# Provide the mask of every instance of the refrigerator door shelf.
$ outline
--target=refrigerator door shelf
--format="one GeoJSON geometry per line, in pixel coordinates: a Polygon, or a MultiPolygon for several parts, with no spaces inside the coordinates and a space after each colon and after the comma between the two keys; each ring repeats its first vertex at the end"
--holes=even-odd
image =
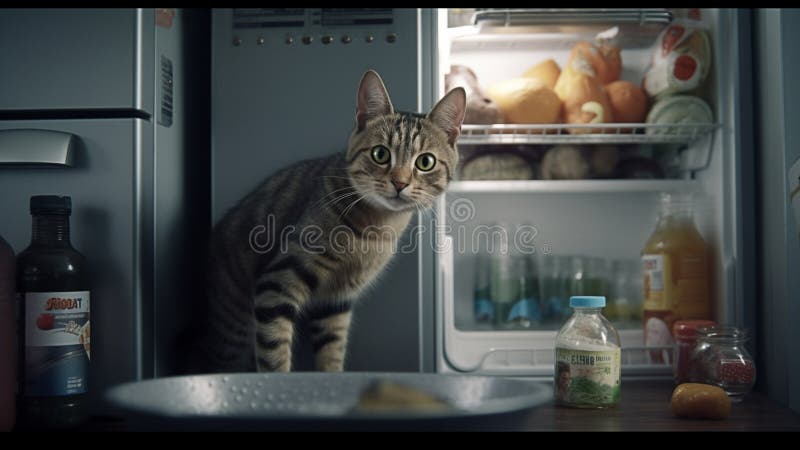
{"type": "MultiPolygon", "coordinates": [[[[518,376],[552,376],[554,366],[554,345],[557,331],[464,331],[456,328],[454,306],[453,237],[440,234],[439,276],[443,325],[443,359],[447,366],[438,368],[440,372],[461,372],[483,374],[518,376]]],[[[622,370],[625,375],[664,375],[671,372],[672,347],[644,347],[642,331],[638,329],[619,331],[622,342],[622,370]]]]}
{"type": "Polygon", "coordinates": [[[20,129],[18,130],[0,130],[0,165],[26,166],[37,167],[60,166],[72,167],[74,162],[75,136],[69,133],[38,129],[20,129]]]}
{"type": "Polygon", "coordinates": [[[611,180],[591,180],[478,180],[452,181],[448,187],[447,193],[496,193],[500,194],[517,193],[549,193],[580,194],[637,193],[641,194],[667,192],[700,192],[700,184],[694,180],[674,179],[661,179],[638,180],[633,179],[611,180]]]}
{"type": "Polygon", "coordinates": [[[721,125],[712,123],[602,123],[600,124],[502,124],[482,125],[464,124],[458,140],[459,145],[471,144],[475,145],[480,144],[682,144],[687,145],[697,141],[712,133],[721,125]],[[588,134],[570,134],[571,129],[596,129],[601,131],[588,134]],[[631,134],[630,129],[636,130],[631,134]]]}

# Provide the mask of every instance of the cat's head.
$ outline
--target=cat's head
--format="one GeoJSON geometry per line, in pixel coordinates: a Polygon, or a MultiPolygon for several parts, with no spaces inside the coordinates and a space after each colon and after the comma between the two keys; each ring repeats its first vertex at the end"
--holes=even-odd
{"type": "Polygon", "coordinates": [[[465,113],[466,97],[464,89],[459,87],[452,90],[439,101],[427,115],[394,111],[385,86],[377,73],[370,70],[362,77],[357,96],[356,125],[350,137],[346,157],[348,174],[355,188],[375,207],[396,211],[430,207],[438,195],[444,191],[452,178],[458,162],[456,143],[465,113]]]}

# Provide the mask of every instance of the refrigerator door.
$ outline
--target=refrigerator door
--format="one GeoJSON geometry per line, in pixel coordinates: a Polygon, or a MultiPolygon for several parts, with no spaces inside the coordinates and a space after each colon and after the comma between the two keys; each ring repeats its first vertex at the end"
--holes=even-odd
{"type": "Polygon", "coordinates": [[[755,296],[759,307],[758,322],[758,382],[771,398],[788,406],[795,411],[800,411],[800,360],[796,356],[800,350],[800,327],[796,326],[800,313],[800,243],[798,203],[800,172],[800,114],[796,100],[800,94],[796,81],[800,73],[800,49],[797,45],[800,34],[797,25],[800,21],[800,11],[789,9],[761,9],[754,12],[753,23],[753,73],[755,81],[756,164],[758,168],[757,194],[760,213],[757,217],[759,230],[757,242],[759,285],[755,296]]]}
{"type": "Polygon", "coordinates": [[[153,73],[155,24],[153,10],[123,9],[5,9],[0,12],[0,83],[0,110],[87,109],[133,109],[153,114],[153,79],[142,74],[153,73]]]}
{"type": "MultiPolygon", "coordinates": [[[[396,111],[417,111],[421,108],[418,24],[421,12],[415,9],[330,10],[297,8],[284,10],[217,9],[213,14],[212,57],[212,223],[216,222],[245,195],[275,171],[297,161],[344,151],[354,124],[358,84],[365,70],[374,69],[382,76],[396,111]]],[[[356,306],[346,365],[346,370],[419,371],[419,249],[397,256],[376,284],[356,306]],[[400,324],[387,333],[387,323],[400,324]]],[[[408,243],[407,232],[401,243],[408,243]]]]}
{"type": "MultiPolygon", "coordinates": [[[[152,165],[152,125],[137,119],[109,119],[111,120],[0,121],[0,135],[8,130],[29,129],[47,130],[74,135],[74,167],[39,168],[0,164],[0,209],[3,213],[0,223],[0,232],[18,254],[29,245],[31,238],[30,196],[40,194],[59,194],[72,196],[71,239],[73,246],[87,257],[91,274],[92,346],[92,361],[90,371],[90,390],[93,402],[97,403],[106,387],[142,377],[146,329],[144,318],[150,314],[152,296],[148,290],[150,276],[141,269],[143,260],[149,259],[147,242],[152,242],[152,234],[143,231],[152,218],[147,212],[152,207],[147,189],[153,183],[148,180],[146,168],[152,165]]],[[[0,146],[0,156],[6,150],[0,146]]]]}

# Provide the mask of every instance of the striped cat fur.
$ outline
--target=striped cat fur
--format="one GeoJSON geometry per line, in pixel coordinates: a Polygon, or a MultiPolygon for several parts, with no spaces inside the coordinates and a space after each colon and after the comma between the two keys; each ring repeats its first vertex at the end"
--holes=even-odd
{"type": "Polygon", "coordinates": [[[395,111],[383,82],[377,72],[367,71],[362,78],[358,90],[355,122],[346,152],[300,162],[276,172],[230,210],[214,228],[210,242],[208,310],[197,363],[203,372],[262,371],[292,371],[292,346],[299,321],[307,321],[317,371],[343,371],[353,301],[374,282],[396,250],[397,242],[416,211],[430,208],[452,179],[458,160],[456,144],[465,110],[465,91],[457,87],[441,99],[427,115],[395,111]]]}

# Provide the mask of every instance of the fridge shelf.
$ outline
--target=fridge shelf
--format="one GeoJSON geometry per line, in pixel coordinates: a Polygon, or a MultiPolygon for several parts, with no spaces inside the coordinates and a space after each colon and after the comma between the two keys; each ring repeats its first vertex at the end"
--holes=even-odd
{"type": "Polygon", "coordinates": [[[683,123],[663,124],[637,123],[606,123],[604,124],[503,124],[481,125],[466,124],[462,126],[461,135],[458,140],[459,145],[501,144],[680,144],[687,145],[708,135],[720,125],[709,123],[687,124],[683,123]],[[602,132],[598,133],[573,134],[569,132],[576,129],[602,132]],[[631,129],[635,132],[625,132],[631,129]]]}
{"type": "MultiPolygon", "coordinates": [[[[465,373],[478,372],[485,374],[510,375],[522,375],[534,373],[542,374],[544,368],[544,373],[551,373],[554,362],[554,348],[541,349],[525,348],[491,348],[481,357],[479,362],[476,366],[462,369],[465,373]]],[[[622,346],[621,351],[621,362],[623,372],[627,375],[664,375],[672,369],[673,348],[668,346],[651,347],[639,346],[622,346]]]]}
{"type": "Polygon", "coordinates": [[[695,191],[699,189],[698,181],[682,179],[671,179],[669,180],[481,180],[455,181],[451,182],[447,192],[454,193],[578,193],[635,193],[680,192],[695,191]]]}
{"type": "Polygon", "coordinates": [[[646,8],[642,9],[624,8],[616,8],[612,9],[600,8],[572,9],[492,9],[477,11],[473,16],[473,24],[488,24],[496,26],[505,26],[567,24],[571,25],[580,24],[633,24],[641,26],[650,24],[665,25],[670,23],[673,19],[672,14],[669,10],[661,8],[646,8]]]}

